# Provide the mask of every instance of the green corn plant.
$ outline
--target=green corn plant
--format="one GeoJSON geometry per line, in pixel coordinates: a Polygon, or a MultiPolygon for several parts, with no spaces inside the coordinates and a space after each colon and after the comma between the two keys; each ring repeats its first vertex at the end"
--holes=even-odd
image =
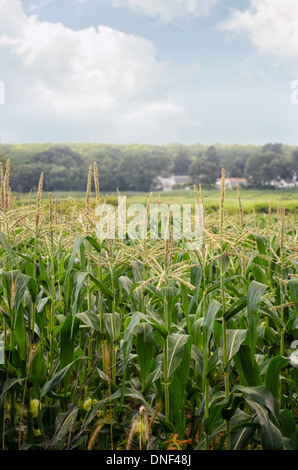
{"type": "Polygon", "coordinates": [[[168,219],[168,238],[151,239],[148,221],[151,203],[160,201],[151,193],[147,205],[143,239],[98,240],[94,231],[98,218],[93,210],[100,202],[98,171],[96,164],[89,171],[85,201],[59,201],[50,194],[43,198],[43,175],[40,180],[36,202],[29,194],[18,201],[12,196],[9,186],[9,164],[4,171],[0,164],[0,225],[0,339],[4,346],[4,361],[0,366],[0,433],[2,449],[165,449],[174,443],[198,449],[298,449],[295,418],[297,390],[297,360],[296,351],[298,307],[298,264],[296,214],[285,211],[281,200],[277,213],[271,205],[268,214],[246,211],[238,187],[238,212],[228,215],[225,188],[225,173],[222,171],[222,189],[219,207],[209,211],[201,188],[194,190],[194,201],[204,205],[204,240],[201,250],[189,251],[183,239],[176,241],[172,235],[172,213],[168,219]],[[95,195],[90,191],[93,171],[95,195]]]}

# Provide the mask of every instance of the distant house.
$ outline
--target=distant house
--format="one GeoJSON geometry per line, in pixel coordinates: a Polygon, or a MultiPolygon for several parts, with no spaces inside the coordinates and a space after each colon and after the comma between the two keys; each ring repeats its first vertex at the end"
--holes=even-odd
{"type": "MultiPolygon", "coordinates": [[[[226,189],[235,189],[237,186],[242,187],[246,185],[247,184],[247,180],[244,178],[231,177],[227,177],[225,180],[225,185],[226,189]]],[[[221,180],[222,179],[218,178],[216,184],[217,187],[221,187],[221,180]]]]}
{"type": "Polygon", "coordinates": [[[179,186],[184,187],[189,190],[189,186],[191,183],[191,178],[187,175],[172,175],[169,177],[158,177],[153,188],[154,191],[169,191],[173,189],[174,187],[179,186]]]}
{"type": "MultiPolygon", "coordinates": [[[[182,187],[189,190],[192,185],[192,180],[189,175],[172,175],[169,177],[163,177],[159,176],[156,180],[152,190],[157,191],[169,191],[174,189],[178,187],[182,187]]],[[[226,189],[232,189],[236,188],[237,184],[241,187],[245,186],[247,182],[245,178],[226,178],[226,189]]],[[[221,179],[217,179],[216,186],[219,187],[221,186],[221,179]]]]}
{"type": "Polygon", "coordinates": [[[298,180],[296,180],[296,176],[291,180],[286,180],[282,179],[278,180],[272,180],[269,185],[277,189],[286,189],[297,188],[298,186],[298,180]]]}

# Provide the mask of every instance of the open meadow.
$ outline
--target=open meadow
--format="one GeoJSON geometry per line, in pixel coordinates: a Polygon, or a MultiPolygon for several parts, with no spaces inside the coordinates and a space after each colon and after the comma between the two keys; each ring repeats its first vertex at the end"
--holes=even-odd
{"type": "MultiPolygon", "coordinates": [[[[297,213],[298,209],[298,189],[261,190],[241,188],[241,201],[243,213],[249,215],[254,213],[252,212],[267,214],[270,208],[275,211],[283,205],[285,208],[286,212],[297,213]]],[[[168,205],[175,204],[190,204],[194,203],[194,193],[192,189],[189,190],[176,190],[160,192],[152,192],[152,201],[155,203],[163,203],[168,205]]],[[[86,192],[74,191],[53,191],[52,194],[53,199],[57,199],[60,205],[62,202],[63,207],[67,208],[72,205],[72,200],[84,208],[86,192]]],[[[220,188],[218,189],[204,189],[204,207],[206,211],[211,213],[217,211],[220,197],[220,188]]],[[[239,211],[239,206],[237,193],[236,189],[232,190],[228,189],[225,195],[225,211],[230,215],[236,215],[239,211]]],[[[137,203],[146,205],[149,197],[149,192],[125,191],[119,194],[127,197],[127,206],[137,203]]],[[[27,203],[30,196],[26,194],[22,196],[21,193],[12,192],[16,206],[20,206],[22,198],[27,203]]],[[[115,206],[118,204],[118,195],[116,191],[108,191],[107,196],[107,201],[115,206]]],[[[43,192],[42,198],[47,205],[48,193],[43,192]]],[[[96,205],[95,198],[91,201],[91,205],[94,209],[96,205]]],[[[102,199],[106,196],[103,192],[102,199]]]]}

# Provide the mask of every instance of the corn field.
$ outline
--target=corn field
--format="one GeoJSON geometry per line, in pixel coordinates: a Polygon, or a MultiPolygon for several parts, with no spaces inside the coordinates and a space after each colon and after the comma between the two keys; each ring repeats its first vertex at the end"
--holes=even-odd
{"type": "MultiPolygon", "coordinates": [[[[297,213],[287,213],[281,201],[277,211],[271,209],[268,201],[268,214],[244,214],[238,189],[239,214],[230,216],[225,210],[224,170],[217,211],[204,213],[204,238],[201,250],[187,251],[182,240],[158,239],[135,240],[131,239],[99,241],[95,233],[96,217],[94,208],[105,198],[100,194],[97,166],[90,167],[84,205],[73,202],[66,208],[50,194],[42,196],[43,174],[36,194],[16,200],[9,189],[9,163],[1,169],[0,296],[0,339],[1,343],[0,380],[0,449],[5,450],[188,450],[297,450],[298,306],[298,266],[297,213]]],[[[194,189],[194,200],[204,203],[203,188],[194,189]]]]}

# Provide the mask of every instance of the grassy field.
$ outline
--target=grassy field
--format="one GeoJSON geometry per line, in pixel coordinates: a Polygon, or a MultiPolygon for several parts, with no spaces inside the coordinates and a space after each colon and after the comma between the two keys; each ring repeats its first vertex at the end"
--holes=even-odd
{"type": "MultiPolygon", "coordinates": [[[[241,199],[244,213],[249,214],[254,210],[257,212],[267,213],[270,206],[273,210],[277,210],[281,205],[285,206],[286,211],[294,212],[298,212],[298,189],[288,190],[268,190],[240,189],[241,199]]],[[[155,203],[159,201],[166,204],[187,204],[194,203],[194,192],[191,190],[173,190],[159,193],[153,192],[153,202],[155,203]]],[[[220,195],[220,189],[203,190],[205,210],[218,211],[218,202],[220,195]]],[[[71,192],[53,191],[53,199],[63,200],[67,207],[67,201],[72,199],[79,203],[84,204],[85,196],[85,192],[71,192]]],[[[225,210],[230,214],[235,214],[239,211],[237,192],[236,190],[227,190],[225,198],[225,210]]],[[[147,204],[149,194],[140,192],[131,192],[127,191],[120,194],[126,196],[128,205],[135,203],[147,204]]],[[[117,192],[110,192],[108,201],[116,205],[117,203],[117,192]]],[[[20,200],[21,194],[14,193],[13,196],[20,200]]],[[[24,195],[24,200],[28,200],[28,195],[24,195]]],[[[43,194],[43,198],[47,198],[47,194],[43,194]]]]}
{"type": "MultiPolygon", "coordinates": [[[[288,211],[298,211],[298,190],[288,191],[277,190],[273,191],[252,190],[241,189],[241,200],[244,213],[251,213],[254,208],[256,212],[267,212],[270,204],[272,205],[272,209],[276,210],[282,203],[288,211]]],[[[155,200],[159,199],[167,204],[176,203],[186,204],[194,202],[194,195],[193,191],[180,191],[176,190],[157,194],[154,194],[155,200]]],[[[218,210],[218,203],[220,196],[220,189],[214,190],[203,190],[204,202],[204,206],[206,210],[218,210]]],[[[227,190],[225,198],[225,210],[230,214],[236,214],[239,210],[237,192],[236,190],[227,190]]],[[[136,202],[140,201],[144,204],[149,196],[143,194],[130,194],[127,201],[136,202]]]]}
{"type": "MultiPolygon", "coordinates": [[[[241,198],[234,192],[216,191],[204,192],[204,237],[201,249],[189,250],[184,239],[174,240],[170,217],[168,223],[169,239],[147,239],[100,240],[96,237],[94,208],[102,199],[94,170],[95,194],[90,191],[92,174],[90,169],[86,192],[61,205],[62,194],[42,195],[42,177],[37,194],[21,199],[11,198],[7,176],[2,178],[0,249],[1,280],[0,289],[0,342],[2,346],[0,370],[0,447],[4,449],[113,450],[145,449],[248,450],[298,450],[297,413],[298,379],[298,262],[297,193],[268,193],[241,191],[241,198]]],[[[202,202],[202,194],[174,192],[153,196],[153,202],[202,202]]],[[[148,194],[130,195],[129,202],[148,203],[148,194]]]]}

